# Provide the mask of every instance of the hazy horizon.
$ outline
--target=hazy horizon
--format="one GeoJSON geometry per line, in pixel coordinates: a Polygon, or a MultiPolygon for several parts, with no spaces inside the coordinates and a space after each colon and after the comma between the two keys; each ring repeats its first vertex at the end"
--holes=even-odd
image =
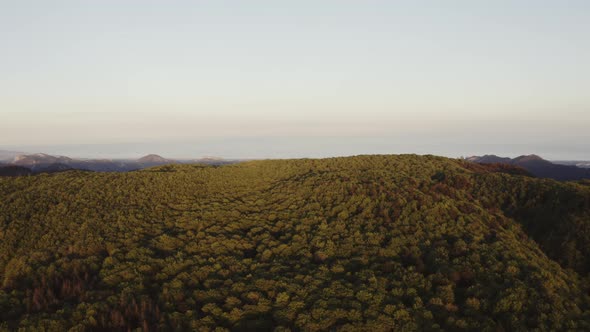
{"type": "Polygon", "coordinates": [[[454,157],[491,153],[506,156],[536,153],[547,159],[590,160],[590,25],[590,1],[457,1],[452,4],[435,1],[299,1],[295,3],[208,1],[0,1],[0,37],[3,41],[0,62],[0,149],[50,153],[81,157],[133,157],[152,152],[172,158],[188,158],[211,155],[233,158],[297,158],[382,153],[433,154],[454,157]]]}
{"type": "Polygon", "coordinates": [[[415,136],[416,141],[411,144],[406,143],[412,137],[358,137],[354,138],[344,137],[251,137],[247,138],[237,137],[226,137],[224,138],[207,138],[195,141],[182,141],[105,144],[80,144],[13,146],[0,146],[0,151],[14,151],[28,153],[44,153],[79,158],[134,159],[150,154],[157,154],[169,159],[192,159],[206,157],[219,157],[227,159],[266,159],[338,157],[367,154],[415,154],[424,155],[429,154],[455,158],[491,154],[512,158],[523,155],[536,154],[548,160],[589,160],[584,144],[561,146],[548,142],[540,149],[528,144],[471,144],[465,140],[427,142],[415,136]]]}

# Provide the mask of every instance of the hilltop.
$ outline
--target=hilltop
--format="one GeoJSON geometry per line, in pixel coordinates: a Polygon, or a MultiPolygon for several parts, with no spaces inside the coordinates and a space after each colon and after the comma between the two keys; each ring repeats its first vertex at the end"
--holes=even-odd
{"type": "Polygon", "coordinates": [[[0,178],[0,322],[0,329],[109,330],[232,330],[236,331],[405,330],[475,330],[479,331],[590,330],[589,272],[590,268],[590,185],[534,178],[515,167],[479,165],[468,161],[429,156],[402,155],[315,159],[254,161],[222,166],[170,164],[129,173],[101,173],[76,171],[17,178],[0,178]]]}
{"type": "Polygon", "coordinates": [[[166,159],[161,156],[154,154],[150,154],[145,156],[138,159],[137,162],[146,164],[149,163],[161,163],[159,164],[173,163],[173,161],[168,159],[166,159]]]}

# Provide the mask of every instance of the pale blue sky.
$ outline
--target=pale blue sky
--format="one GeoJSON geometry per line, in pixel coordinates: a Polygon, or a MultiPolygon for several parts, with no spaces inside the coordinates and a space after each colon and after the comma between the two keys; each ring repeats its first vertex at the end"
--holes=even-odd
{"type": "Polygon", "coordinates": [[[0,1],[0,149],[38,150],[83,156],[133,156],[151,151],[175,157],[196,157],[198,153],[238,157],[285,157],[414,152],[455,156],[486,153],[511,155],[533,153],[560,159],[590,159],[590,1],[288,1],[79,1],[0,1]]]}

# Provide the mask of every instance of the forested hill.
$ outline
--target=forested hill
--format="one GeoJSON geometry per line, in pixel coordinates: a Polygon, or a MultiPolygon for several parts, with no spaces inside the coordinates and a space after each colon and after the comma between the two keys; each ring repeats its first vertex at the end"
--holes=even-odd
{"type": "Polygon", "coordinates": [[[481,165],[441,157],[404,155],[400,156],[365,156],[316,160],[255,161],[223,166],[173,165],[126,173],[97,173],[74,171],[30,177],[0,178],[0,330],[32,329],[53,331],[116,330],[233,330],[237,331],[426,330],[522,331],[527,330],[590,330],[589,280],[590,262],[590,187],[587,182],[565,183],[529,177],[522,169],[481,165]]]}

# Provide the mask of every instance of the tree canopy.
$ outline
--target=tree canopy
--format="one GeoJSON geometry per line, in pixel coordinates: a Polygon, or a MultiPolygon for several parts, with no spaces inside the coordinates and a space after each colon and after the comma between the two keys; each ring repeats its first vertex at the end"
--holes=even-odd
{"type": "Polygon", "coordinates": [[[481,167],[459,160],[430,156],[402,155],[398,156],[362,156],[341,158],[255,161],[223,166],[169,165],[128,173],[94,173],[77,171],[0,179],[0,330],[82,331],[87,330],[194,330],[239,331],[476,330],[481,331],[590,330],[590,187],[587,182],[561,182],[534,178],[518,170],[502,167],[481,167]]]}

